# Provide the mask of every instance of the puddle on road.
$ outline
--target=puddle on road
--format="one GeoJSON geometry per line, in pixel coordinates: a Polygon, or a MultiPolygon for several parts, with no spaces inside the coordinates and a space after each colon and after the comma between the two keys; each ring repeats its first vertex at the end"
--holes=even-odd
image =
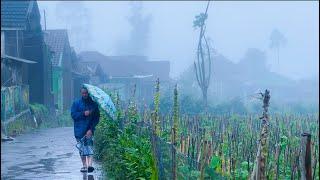
{"type": "Polygon", "coordinates": [[[47,156],[49,156],[53,154],[52,152],[48,152],[44,155],[47,156]]]}
{"type": "Polygon", "coordinates": [[[67,154],[63,154],[57,155],[57,157],[62,158],[68,158],[72,157],[73,153],[65,153],[67,154]]]}
{"type": "Polygon", "coordinates": [[[30,155],[26,155],[26,156],[35,158],[37,156],[32,154],[30,155]]]}
{"type": "Polygon", "coordinates": [[[40,147],[40,149],[50,148],[48,147],[50,146],[44,146],[40,147]]]}
{"type": "MultiPolygon", "coordinates": [[[[4,142],[5,146],[4,151],[2,149],[1,152],[6,154],[6,158],[1,160],[5,166],[4,170],[1,170],[1,179],[35,179],[35,177],[42,179],[82,179],[83,174],[79,170],[81,165],[81,161],[76,150],[72,144],[72,146],[66,145],[66,142],[61,142],[51,137],[52,133],[47,133],[41,135],[41,141],[35,141],[34,137],[30,135],[27,137],[20,137],[15,140],[17,141],[9,142],[4,142]],[[34,146],[33,142],[41,142],[34,146]],[[58,142],[53,144],[49,142],[58,142]],[[49,138],[45,138],[48,136],[49,138]]],[[[106,179],[101,173],[101,169],[97,167],[91,178],[91,176],[86,177],[86,179],[96,179],[94,180],[106,179]]],[[[73,129],[69,129],[70,133],[73,133],[73,129]]]]}
{"type": "Polygon", "coordinates": [[[55,160],[56,162],[58,159],[62,159],[60,158],[49,158],[47,159],[41,159],[39,162],[39,163],[44,165],[45,169],[50,172],[53,172],[54,170],[53,166],[54,167],[55,160]]]}
{"type": "Polygon", "coordinates": [[[46,159],[42,159],[38,161],[34,162],[21,163],[17,165],[12,166],[8,168],[9,173],[8,171],[7,175],[3,175],[6,176],[10,175],[15,176],[19,176],[26,173],[50,173],[54,172],[54,165],[57,160],[62,159],[60,158],[48,158],[46,159]]]}

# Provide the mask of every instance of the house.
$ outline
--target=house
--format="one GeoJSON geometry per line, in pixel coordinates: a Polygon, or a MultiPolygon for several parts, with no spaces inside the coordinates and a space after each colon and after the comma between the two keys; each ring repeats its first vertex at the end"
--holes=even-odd
{"type": "Polygon", "coordinates": [[[141,102],[146,103],[151,103],[153,99],[154,92],[155,86],[155,80],[153,75],[136,75],[132,76],[128,76],[118,77],[114,76],[110,77],[108,83],[102,84],[99,86],[105,89],[108,89],[112,91],[117,91],[122,99],[127,101],[128,100],[132,97],[133,91],[135,91],[135,98],[141,102]]]}
{"type": "Polygon", "coordinates": [[[75,64],[73,67],[72,75],[73,91],[73,98],[79,98],[81,97],[80,92],[81,87],[82,89],[83,84],[88,83],[90,78],[83,73],[82,70],[86,67],[81,67],[83,66],[79,64],[75,64]]]}
{"type": "Polygon", "coordinates": [[[67,30],[63,29],[62,30],[48,30],[44,31],[44,39],[45,43],[49,48],[52,53],[52,57],[51,60],[53,68],[52,76],[53,84],[54,103],[57,109],[61,111],[61,112],[70,109],[73,98],[72,72],[72,51],[70,46],[69,41],[67,30]]]}
{"type": "Polygon", "coordinates": [[[106,56],[98,52],[92,51],[87,51],[79,53],[79,57],[81,61],[85,61],[90,62],[94,61],[99,63],[104,71],[110,76],[121,77],[131,76],[138,75],[148,75],[152,74],[155,81],[158,77],[162,82],[170,81],[169,73],[170,73],[170,61],[151,61],[145,56],[106,56]]]}
{"type": "Polygon", "coordinates": [[[80,59],[75,59],[77,60],[73,62],[72,68],[73,66],[73,72],[72,70],[73,76],[74,96],[76,97],[80,97],[79,91],[85,82],[92,85],[99,86],[99,85],[107,82],[107,77],[108,77],[102,69],[99,63],[95,62],[82,62],[78,60],[80,59]]]}
{"type": "Polygon", "coordinates": [[[87,73],[87,69],[84,65],[80,63],[75,51],[73,50],[75,49],[71,48],[72,67],[72,79],[73,93],[73,97],[75,98],[79,98],[81,97],[80,92],[80,90],[84,83],[89,83],[89,81],[90,77],[86,75],[87,73]]]}
{"type": "Polygon", "coordinates": [[[89,77],[88,83],[94,85],[98,85],[104,83],[106,83],[108,78],[106,74],[102,69],[99,63],[94,61],[88,62],[81,62],[80,60],[79,64],[83,67],[82,73],[86,76],[89,77]]]}
{"type": "Polygon", "coordinates": [[[162,86],[164,86],[170,82],[170,76],[169,78],[170,68],[170,61],[151,61],[145,56],[105,56],[99,52],[91,51],[88,51],[79,53],[79,57],[81,61],[92,62],[96,62],[100,64],[102,69],[108,76],[107,83],[99,85],[102,87],[107,88],[110,90],[117,90],[120,94],[124,100],[128,100],[133,92],[134,85],[136,89],[136,98],[139,100],[143,100],[147,103],[151,102],[153,98],[154,88],[155,83],[157,78],[159,78],[162,86]]]}
{"type": "MultiPolygon", "coordinates": [[[[1,1],[1,83],[2,93],[8,89],[21,89],[19,90],[15,90],[9,96],[21,97],[21,95],[16,93],[24,93],[28,103],[40,103],[46,105],[49,109],[53,107],[53,97],[51,93],[51,64],[48,50],[43,41],[43,34],[41,29],[39,9],[36,1],[1,1]]],[[[6,101],[10,104],[12,98],[8,97],[6,101]]],[[[6,108],[10,108],[7,105],[6,108]]]]}

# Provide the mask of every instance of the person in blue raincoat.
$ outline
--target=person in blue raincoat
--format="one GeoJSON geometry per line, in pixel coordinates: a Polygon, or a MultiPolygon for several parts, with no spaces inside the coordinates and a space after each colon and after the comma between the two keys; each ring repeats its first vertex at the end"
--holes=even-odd
{"type": "MultiPolygon", "coordinates": [[[[94,133],[96,125],[99,123],[100,114],[98,104],[92,100],[88,93],[88,89],[86,87],[82,87],[80,91],[81,93],[81,98],[77,100],[74,101],[71,108],[71,115],[74,122],[74,135],[78,143],[83,143],[83,139],[84,140],[92,141],[92,137],[94,133]]],[[[80,156],[83,164],[83,166],[80,171],[83,172],[91,172],[95,169],[92,166],[92,155],[90,154],[85,154],[84,156],[83,152],[79,151],[80,156]],[[86,157],[87,155],[88,165],[86,162],[86,157]]]]}

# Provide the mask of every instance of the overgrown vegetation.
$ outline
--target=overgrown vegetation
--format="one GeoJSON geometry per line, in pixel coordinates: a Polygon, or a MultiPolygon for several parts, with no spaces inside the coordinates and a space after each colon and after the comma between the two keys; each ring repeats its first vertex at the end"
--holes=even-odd
{"type": "Polygon", "coordinates": [[[70,113],[69,111],[66,111],[61,114],[55,114],[54,112],[50,112],[47,108],[47,107],[41,104],[34,103],[36,104],[31,104],[30,106],[33,117],[34,116],[37,123],[37,126],[40,128],[48,128],[61,127],[72,126],[73,124],[73,122],[71,118],[70,113]]]}
{"type": "MultiPolygon", "coordinates": [[[[257,144],[261,127],[260,114],[254,114],[250,115],[236,111],[216,114],[212,113],[206,114],[195,114],[185,113],[182,106],[193,106],[178,98],[176,91],[171,101],[159,98],[160,92],[156,91],[152,113],[143,109],[144,114],[138,114],[137,107],[133,101],[129,102],[127,110],[120,107],[119,97],[115,95],[114,100],[117,105],[117,119],[113,121],[103,114],[95,134],[96,157],[103,162],[106,172],[117,179],[161,179],[161,177],[184,179],[248,179],[253,170],[254,162],[257,152],[257,144]],[[168,109],[165,113],[161,110],[163,106],[168,109]],[[165,107],[162,103],[169,103],[165,107]],[[177,132],[173,137],[173,130],[177,132]],[[157,137],[153,137],[155,133],[157,137]]],[[[310,114],[302,114],[286,113],[278,114],[272,113],[272,105],[271,103],[268,143],[266,151],[266,179],[297,179],[301,177],[298,160],[299,156],[301,133],[306,132],[312,133],[312,170],[314,174],[314,179],[319,179],[319,164],[317,160],[319,156],[318,113],[310,114]]],[[[262,104],[256,109],[262,111],[262,104]]],[[[234,101],[229,104],[239,106],[234,101]]]]}
{"type": "Polygon", "coordinates": [[[151,145],[147,131],[147,129],[137,126],[137,123],[142,121],[139,116],[138,116],[135,103],[130,101],[127,116],[124,116],[124,114],[120,107],[120,101],[118,97],[115,100],[118,111],[116,120],[112,120],[102,111],[99,124],[97,126],[95,134],[95,139],[96,159],[103,161],[103,166],[108,173],[108,177],[113,177],[117,179],[150,179],[155,170],[153,166],[154,162],[151,153],[151,145]]]}
{"type": "Polygon", "coordinates": [[[6,135],[14,137],[24,132],[27,132],[36,128],[36,125],[31,116],[30,113],[26,113],[21,116],[17,118],[13,121],[6,124],[1,123],[2,133],[0,134],[4,133],[6,135]]]}

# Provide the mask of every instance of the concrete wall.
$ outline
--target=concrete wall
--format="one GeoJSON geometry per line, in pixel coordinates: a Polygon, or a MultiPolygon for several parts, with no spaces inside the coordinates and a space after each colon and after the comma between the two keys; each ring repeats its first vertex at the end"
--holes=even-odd
{"type": "Polygon", "coordinates": [[[29,89],[28,85],[23,85],[19,86],[3,87],[1,89],[1,121],[6,121],[24,111],[28,109],[29,107],[29,89]]]}

